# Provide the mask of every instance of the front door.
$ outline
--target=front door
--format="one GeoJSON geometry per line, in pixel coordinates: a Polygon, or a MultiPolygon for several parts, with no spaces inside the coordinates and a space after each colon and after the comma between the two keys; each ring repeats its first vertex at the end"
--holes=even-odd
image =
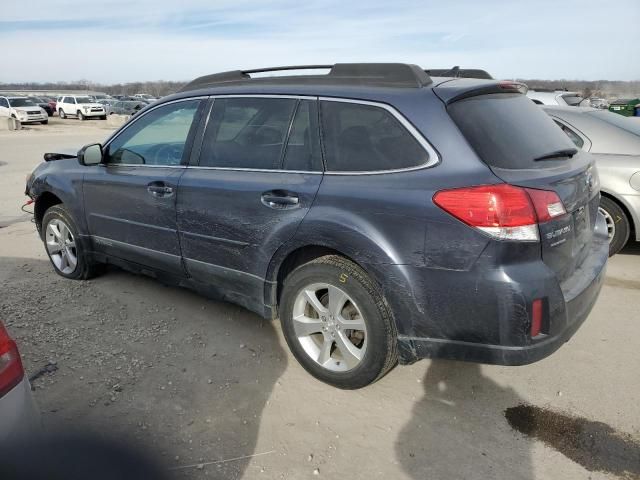
{"type": "Polygon", "coordinates": [[[157,269],[180,274],[184,273],[181,261],[176,221],[176,193],[179,180],[185,169],[198,119],[201,99],[188,99],[163,105],[149,111],[134,121],[104,147],[104,165],[88,170],[85,176],[83,190],[87,224],[96,251],[157,269]]]}
{"type": "Polygon", "coordinates": [[[264,281],[268,265],[276,250],[294,235],[298,226],[312,205],[322,179],[322,160],[319,142],[316,99],[304,98],[219,97],[215,99],[204,137],[198,165],[188,169],[181,178],[178,191],[178,222],[185,265],[192,277],[199,281],[219,286],[228,299],[257,311],[263,305],[264,281]]]}

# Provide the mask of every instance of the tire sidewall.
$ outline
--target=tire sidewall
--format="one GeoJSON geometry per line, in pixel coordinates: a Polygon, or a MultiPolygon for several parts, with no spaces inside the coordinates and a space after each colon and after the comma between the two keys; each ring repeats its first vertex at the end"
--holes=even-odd
{"type": "Polygon", "coordinates": [[[610,248],[609,255],[612,256],[619,252],[626,244],[629,238],[630,232],[630,225],[627,216],[620,206],[610,199],[606,197],[602,197],[600,201],[600,207],[606,211],[612,218],[615,224],[616,230],[613,238],[610,243],[610,248]]]}
{"type": "Polygon", "coordinates": [[[280,317],[284,335],[290,349],[300,364],[311,374],[322,381],[340,388],[351,389],[360,388],[376,380],[384,368],[388,352],[387,327],[383,308],[386,308],[381,296],[377,292],[372,294],[359,280],[344,270],[333,265],[312,262],[296,269],[286,279],[283,288],[280,309],[280,317]],[[351,297],[364,317],[367,329],[367,347],[364,357],[358,366],[346,372],[333,372],[320,366],[305,351],[296,337],[293,322],[293,306],[299,292],[305,287],[314,283],[326,283],[331,284],[344,291],[351,297]],[[346,277],[345,283],[340,281],[346,277]]]}
{"type": "Polygon", "coordinates": [[[71,279],[82,279],[87,277],[88,265],[84,249],[80,241],[77,227],[73,219],[64,207],[56,205],[49,208],[44,214],[42,224],[42,238],[46,253],[56,273],[63,277],[71,279]],[[67,275],[58,269],[52,259],[46,246],[46,233],[48,224],[54,219],[58,219],[64,222],[70,230],[75,240],[77,263],[75,270],[67,275]]]}

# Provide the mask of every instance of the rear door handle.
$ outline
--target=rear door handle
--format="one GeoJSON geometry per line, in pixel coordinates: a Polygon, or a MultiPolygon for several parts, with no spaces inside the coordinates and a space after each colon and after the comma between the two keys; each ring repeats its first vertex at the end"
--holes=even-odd
{"type": "Polygon", "coordinates": [[[281,190],[274,190],[272,191],[264,192],[261,197],[261,201],[265,206],[276,209],[283,209],[294,208],[299,205],[299,197],[294,193],[281,190]]]}
{"type": "Polygon", "coordinates": [[[147,185],[147,190],[153,197],[163,198],[173,196],[174,190],[172,187],[168,186],[163,182],[152,182],[147,185]]]}

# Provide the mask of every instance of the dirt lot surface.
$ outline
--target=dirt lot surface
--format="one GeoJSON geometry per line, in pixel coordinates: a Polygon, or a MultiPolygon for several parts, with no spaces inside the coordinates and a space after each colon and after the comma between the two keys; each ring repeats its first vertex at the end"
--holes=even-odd
{"type": "Polygon", "coordinates": [[[554,355],[534,365],[508,368],[443,361],[423,361],[409,367],[398,367],[378,383],[358,391],[340,391],[313,380],[288,353],[278,322],[268,322],[234,305],[211,301],[186,290],[164,286],[153,280],[112,269],[97,279],[82,282],[63,279],[53,272],[29,216],[20,212],[25,178],[45,152],[102,140],[110,133],[101,121],[53,120],[49,126],[35,126],[19,132],[0,132],[0,317],[18,341],[29,374],[50,363],[58,368],[33,382],[46,428],[82,428],[135,440],[153,450],[181,478],[300,479],[308,478],[395,479],[565,479],[640,478],[640,349],[640,248],[633,245],[611,260],[604,290],[589,319],[573,339],[554,355]],[[621,451],[590,452],[593,436],[604,430],[624,440],[621,451]],[[585,450],[579,456],[557,444],[594,422],[604,425],[570,447],[585,450]],[[545,421],[530,427],[531,418],[510,418],[543,411],[545,421]],[[558,433],[554,411],[572,428],[558,433]],[[591,472],[577,462],[600,454],[606,461],[584,462],[591,472]],[[556,431],[539,432],[551,423],[556,431]],[[536,408],[516,408],[525,403],[536,408]]]}

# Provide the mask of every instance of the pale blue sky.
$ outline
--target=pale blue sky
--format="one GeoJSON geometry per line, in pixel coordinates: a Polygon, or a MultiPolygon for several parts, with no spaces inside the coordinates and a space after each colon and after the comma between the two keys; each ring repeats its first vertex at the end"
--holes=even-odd
{"type": "Polygon", "coordinates": [[[415,63],[427,68],[445,68],[455,65],[484,68],[498,78],[589,79],[640,80],[640,0],[602,0],[527,1],[471,0],[429,1],[397,0],[378,2],[371,0],[343,1],[169,0],[115,0],[96,2],[89,0],[23,0],[4,2],[0,19],[0,42],[2,54],[0,82],[76,80],[82,78],[102,83],[142,80],[187,80],[199,75],[225,70],[296,64],[326,64],[351,61],[397,61],[415,63]]]}

